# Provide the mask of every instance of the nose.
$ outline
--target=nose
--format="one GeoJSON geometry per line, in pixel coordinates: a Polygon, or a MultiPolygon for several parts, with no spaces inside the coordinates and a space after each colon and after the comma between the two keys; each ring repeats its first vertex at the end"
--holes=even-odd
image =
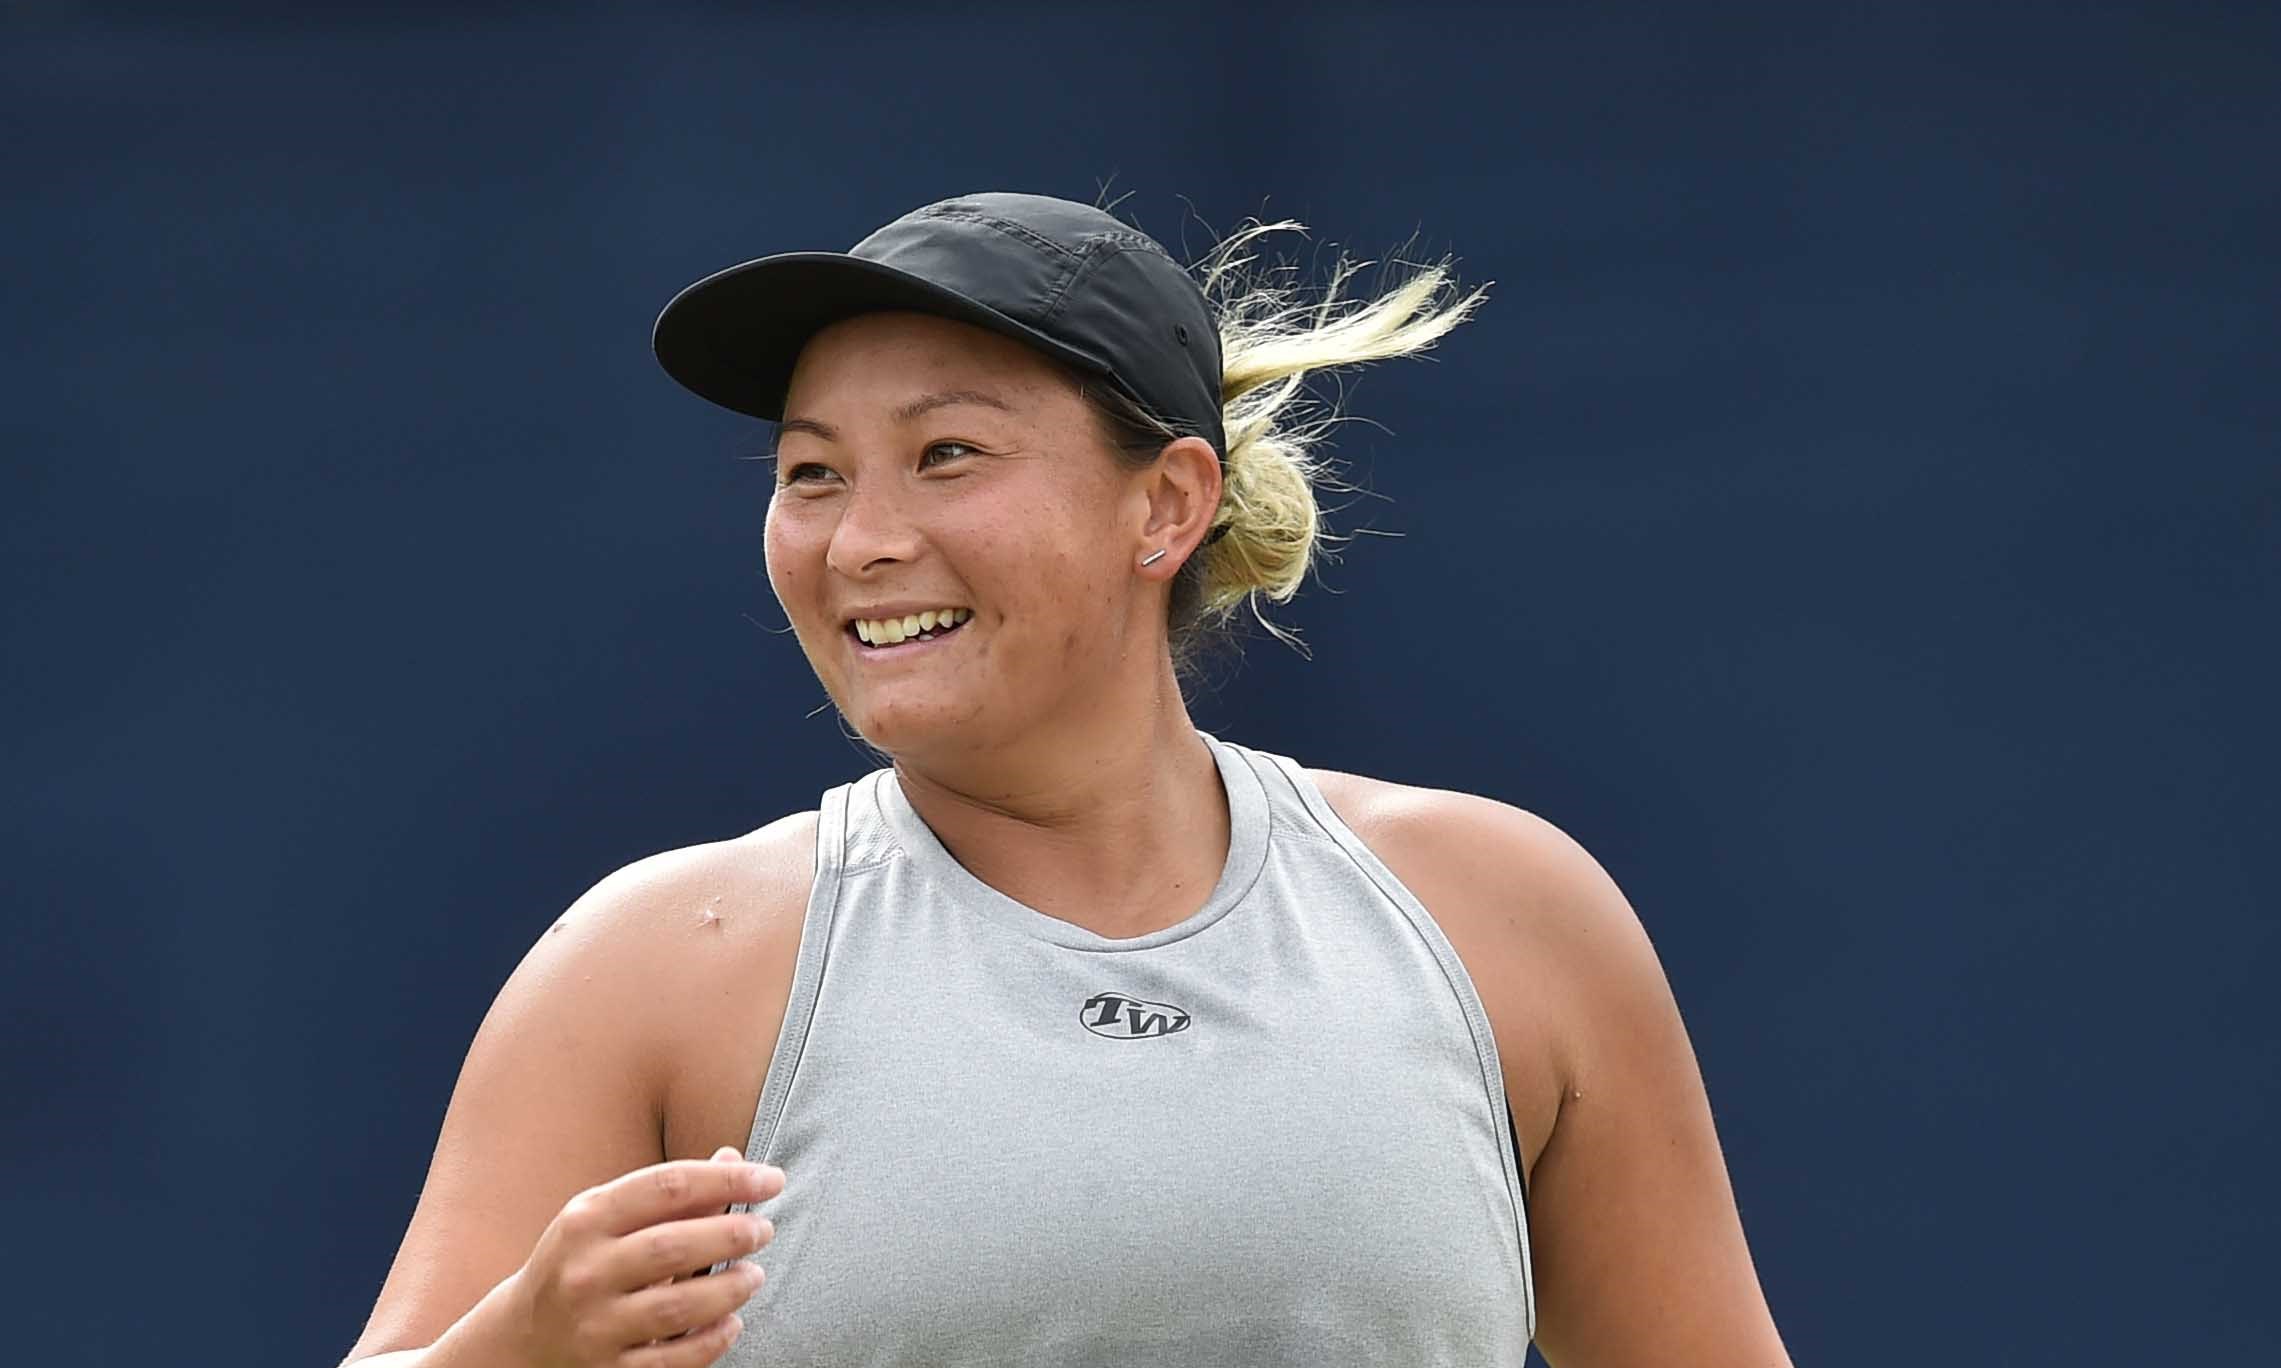
{"type": "Polygon", "coordinates": [[[858,487],[849,492],[827,549],[827,566],[837,573],[858,579],[887,566],[909,562],[916,557],[919,540],[917,530],[891,489],[858,487]]]}

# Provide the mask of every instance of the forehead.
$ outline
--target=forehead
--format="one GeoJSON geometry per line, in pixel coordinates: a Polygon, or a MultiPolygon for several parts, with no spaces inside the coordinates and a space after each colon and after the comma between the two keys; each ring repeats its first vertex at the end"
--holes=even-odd
{"type": "Polygon", "coordinates": [[[1055,395],[1072,392],[1072,378],[1056,361],[1012,339],[964,322],[922,313],[897,311],[863,314],[831,324],[810,338],[796,362],[788,393],[788,411],[797,412],[821,404],[895,402],[915,392],[953,388],[981,389],[997,394],[1024,411],[1046,407],[1055,395]]]}

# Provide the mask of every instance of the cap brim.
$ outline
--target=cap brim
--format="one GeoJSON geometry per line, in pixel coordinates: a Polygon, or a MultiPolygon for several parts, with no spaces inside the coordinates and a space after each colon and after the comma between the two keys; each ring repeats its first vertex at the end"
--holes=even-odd
{"type": "Polygon", "coordinates": [[[801,252],[774,255],[730,267],[684,288],[662,311],[653,327],[653,351],[670,376],[699,396],[734,411],[774,421],[781,420],[790,379],[800,351],[817,331],[845,318],[881,310],[914,310],[970,323],[1025,343],[1082,370],[1108,375],[1098,361],[972,299],[907,272],[843,253],[801,252]]]}

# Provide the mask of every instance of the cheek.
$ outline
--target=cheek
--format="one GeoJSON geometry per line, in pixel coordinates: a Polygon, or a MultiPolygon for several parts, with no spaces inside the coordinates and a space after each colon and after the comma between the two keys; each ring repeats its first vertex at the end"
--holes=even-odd
{"type": "Polygon", "coordinates": [[[1105,549],[1111,544],[1104,535],[1100,540],[1071,539],[1032,545],[1017,573],[1008,577],[1008,588],[1022,597],[1017,610],[1044,629],[1037,638],[1051,669],[1088,673],[1104,655],[1121,651],[1121,630],[1127,605],[1122,564],[1105,549]]]}
{"type": "Polygon", "coordinates": [[[1087,487],[1058,491],[1060,498],[1041,502],[1027,535],[1036,539],[1038,526],[1054,529],[1048,536],[1030,541],[1023,578],[1041,620],[1052,623],[1051,648],[1057,660],[1073,665],[1090,655],[1109,648],[1121,622],[1130,581],[1117,546],[1117,524],[1108,491],[1087,487]]]}
{"type": "Polygon", "coordinates": [[[772,501],[764,523],[763,536],[764,561],[769,580],[780,598],[790,597],[790,590],[795,586],[813,581],[811,562],[821,558],[806,545],[798,516],[784,513],[781,503],[772,501]]]}
{"type": "Polygon", "coordinates": [[[1113,587],[1113,568],[1104,561],[1105,536],[1087,537],[1077,519],[1087,511],[1040,502],[1025,505],[1019,514],[1010,514],[1003,503],[954,528],[943,528],[937,542],[951,555],[960,574],[1010,612],[1032,621],[1083,623],[1107,610],[1113,587]]]}
{"type": "Polygon", "coordinates": [[[764,565],[769,584],[781,608],[799,636],[806,639],[815,628],[812,619],[816,610],[824,570],[825,546],[818,541],[811,520],[796,513],[783,514],[772,504],[763,532],[764,565]]]}

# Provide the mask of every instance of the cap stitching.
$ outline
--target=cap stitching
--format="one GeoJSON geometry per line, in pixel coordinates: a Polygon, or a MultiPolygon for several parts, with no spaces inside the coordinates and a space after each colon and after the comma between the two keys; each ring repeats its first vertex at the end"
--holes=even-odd
{"type": "Polygon", "coordinates": [[[1079,281],[1120,251],[1135,248],[1156,256],[1178,269],[1183,269],[1154,241],[1139,233],[1100,232],[1086,235],[1082,240],[1086,245],[1085,253],[1077,267],[1056,292],[1041,319],[1050,320],[1056,315],[1079,281]]]}
{"type": "Polygon", "coordinates": [[[1115,242],[1126,246],[1140,249],[1159,256],[1168,261],[1173,261],[1169,253],[1161,245],[1145,234],[1137,232],[1126,232],[1106,231],[1094,235],[1095,239],[1115,242]]]}
{"type": "Polygon", "coordinates": [[[1074,290],[1077,283],[1085,278],[1101,264],[1123,249],[1108,235],[1086,238],[1086,251],[1079,262],[1053,294],[1046,308],[1040,317],[1041,322],[1053,320],[1074,290]]]}
{"type": "Polygon", "coordinates": [[[960,219],[989,226],[1065,257],[1079,256],[1064,245],[1039,234],[1022,224],[970,209],[944,208],[931,213],[931,217],[960,219]]]}

